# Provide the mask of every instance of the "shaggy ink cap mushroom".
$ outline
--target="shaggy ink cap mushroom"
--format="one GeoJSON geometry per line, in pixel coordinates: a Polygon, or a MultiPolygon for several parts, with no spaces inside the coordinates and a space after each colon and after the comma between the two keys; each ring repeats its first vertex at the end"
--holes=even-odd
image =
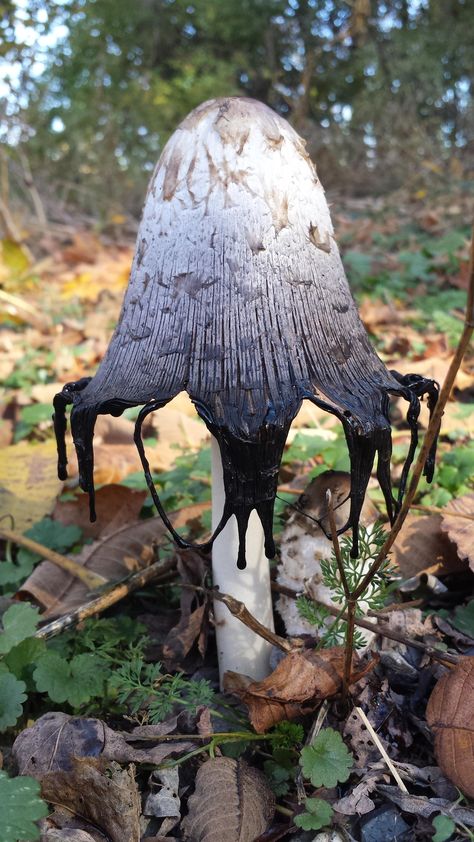
{"type": "MultiPolygon", "coordinates": [[[[126,407],[142,405],[134,436],[153,498],[160,515],[180,547],[192,546],[174,531],[155,490],[141,437],[142,422],[149,413],[162,407],[180,392],[185,390],[218,443],[222,459],[225,499],[222,517],[209,543],[198,546],[207,551],[232,514],[236,516],[240,543],[238,566],[245,567],[245,536],[250,513],[255,508],[264,528],[266,556],[275,556],[272,523],[279,468],[289,428],[305,398],[333,414],[342,422],[350,455],[351,471],[350,514],[340,532],[353,528],[353,557],[358,555],[357,536],[360,511],[376,456],[378,477],[391,522],[399,509],[416,445],[420,398],[426,393],[431,411],[438,395],[438,384],[417,375],[404,376],[388,371],[371,346],[354,304],[334,237],[328,206],[314,167],[305,150],[305,144],[286,121],[260,102],[238,97],[212,100],[199,106],[181,123],[164,148],[147,193],[130,279],[117,328],[96,375],[65,386],[54,402],[60,478],[66,478],[65,406],[72,402],[71,427],[79,463],[81,487],[90,494],[91,516],[94,520],[93,435],[97,414],[120,415],[126,407]],[[406,398],[411,439],[396,500],[393,495],[390,474],[391,438],[389,396],[406,398]]],[[[424,469],[431,481],[434,465],[434,448],[424,469]]]]}

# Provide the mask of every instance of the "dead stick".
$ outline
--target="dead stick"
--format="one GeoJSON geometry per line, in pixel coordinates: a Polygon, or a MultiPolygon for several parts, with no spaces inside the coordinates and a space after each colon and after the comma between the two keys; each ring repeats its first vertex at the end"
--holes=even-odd
{"type": "Polygon", "coordinates": [[[371,735],[374,742],[383,758],[398,786],[403,793],[408,793],[408,790],[391,760],[378,736],[369,720],[361,707],[355,706],[354,709],[371,735]]]}
{"type": "Polygon", "coordinates": [[[351,593],[345,573],[342,556],[337,531],[332,498],[332,494],[329,487],[326,492],[326,498],[328,509],[329,520],[332,542],[339,574],[346,599],[349,600],[351,596],[351,593]]]}
{"type": "Polygon", "coordinates": [[[455,381],[456,376],[468,347],[474,330],[474,229],[471,240],[471,248],[468,293],[464,325],[462,334],[442,387],[418,456],[406,495],[397,517],[387,538],[370,568],[353,594],[354,598],[358,599],[365,591],[384,561],[402,527],[411,507],[428,455],[439,431],[444,410],[455,381]]]}
{"type": "MultiPolygon", "coordinates": [[[[378,623],[374,623],[359,617],[355,617],[354,624],[373,632],[377,635],[388,638],[412,647],[424,652],[429,657],[440,662],[446,662],[452,664],[458,664],[459,658],[455,655],[439,651],[418,641],[409,638],[399,633],[392,630],[386,629],[378,623]]],[[[336,606],[324,603],[313,598],[310,594],[306,594],[307,597],[317,604],[323,607],[333,616],[338,616],[347,621],[348,618],[346,613],[340,614],[340,610],[336,606]]],[[[272,590],[294,599],[298,598],[301,594],[292,589],[274,582],[271,583],[272,590]]]]}
{"type": "Polygon", "coordinates": [[[173,558],[166,561],[159,561],[142,570],[138,571],[100,595],[96,598],[86,603],[69,613],[43,626],[35,633],[35,637],[42,638],[49,638],[61,632],[67,628],[104,611],[137,589],[146,585],[165,574],[176,565],[176,560],[173,558]]]}
{"type": "MultiPolygon", "coordinates": [[[[411,504],[411,509],[428,513],[452,516],[474,521],[474,514],[470,514],[451,510],[445,507],[430,506],[418,504],[411,504]]],[[[294,488],[284,485],[278,486],[278,491],[280,492],[292,494],[296,496],[303,494],[305,490],[300,488],[294,488]]]]}
{"type": "Polygon", "coordinates": [[[181,583],[181,587],[189,589],[205,594],[213,599],[224,603],[232,615],[238,619],[256,634],[274,645],[281,650],[287,653],[292,651],[294,647],[289,641],[281,637],[273,632],[261,623],[249,612],[244,603],[225,593],[220,592],[217,588],[208,589],[201,586],[196,586],[184,583],[181,583]]]}
{"type": "Polygon", "coordinates": [[[21,534],[0,525],[0,536],[41,556],[85,583],[91,591],[108,584],[108,580],[99,574],[93,572],[69,558],[21,534]]]}
{"type": "Polygon", "coordinates": [[[423,511],[428,513],[446,515],[451,517],[452,516],[462,518],[469,520],[474,521],[474,514],[470,514],[456,511],[445,508],[447,507],[427,506],[419,504],[412,504],[411,508],[416,510],[423,511]]]}
{"type": "Polygon", "coordinates": [[[351,674],[354,637],[354,623],[356,603],[348,583],[344,568],[343,560],[338,537],[331,491],[328,489],[326,493],[326,497],[328,508],[329,520],[332,542],[340,578],[343,588],[346,601],[347,613],[347,623],[345,639],[345,648],[344,665],[342,681],[342,701],[344,705],[348,697],[351,674]]]}

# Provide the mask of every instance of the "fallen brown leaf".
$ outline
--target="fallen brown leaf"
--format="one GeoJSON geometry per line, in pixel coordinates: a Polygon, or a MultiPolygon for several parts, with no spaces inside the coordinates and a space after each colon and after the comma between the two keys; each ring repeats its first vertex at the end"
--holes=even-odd
{"type": "Polygon", "coordinates": [[[121,528],[137,522],[144,502],[147,496],[147,490],[140,491],[121,485],[114,484],[101,487],[95,493],[97,520],[92,524],[90,520],[88,496],[80,493],[73,500],[57,501],[52,515],[53,519],[65,525],[73,524],[79,526],[82,530],[85,538],[98,539],[112,534],[121,528]]]}
{"type": "MultiPolygon", "coordinates": [[[[111,582],[120,580],[132,572],[148,566],[155,560],[155,550],[162,540],[168,540],[166,530],[160,518],[156,517],[137,522],[123,528],[95,543],[85,547],[79,555],[75,556],[75,561],[90,570],[99,573],[111,582]]],[[[23,598],[32,599],[43,608],[42,618],[48,619],[67,613],[87,601],[89,594],[84,584],[49,562],[45,561],[40,563],[24,583],[17,594],[23,598]]],[[[176,529],[190,528],[211,504],[198,504],[170,514],[170,518],[176,529]]]]}
{"type": "Polygon", "coordinates": [[[392,549],[392,560],[399,570],[403,578],[411,578],[428,569],[436,566],[436,575],[445,575],[465,568],[460,562],[454,545],[442,531],[442,520],[440,515],[419,516],[409,514],[406,519],[392,549]]]}
{"type": "Polygon", "coordinates": [[[41,790],[43,798],[51,804],[66,807],[72,813],[88,821],[103,831],[110,842],[140,842],[140,820],[141,808],[140,797],[135,778],[135,770],[133,764],[123,771],[117,763],[88,757],[82,759],[74,758],[72,771],[55,771],[46,773],[41,779],[41,790]]]}
{"type": "Polygon", "coordinates": [[[85,831],[77,828],[64,828],[51,829],[42,834],[40,842],[95,842],[94,837],[85,831]]]}
{"type": "MultiPolygon", "coordinates": [[[[283,719],[291,720],[310,712],[323,700],[335,695],[341,689],[344,666],[344,647],[333,647],[316,651],[312,650],[291,652],[282,659],[275,670],[262,682],[251,682],[235,673],[227,672],[224,678],[226,690],[239,696],[248,708],[250,721],[257,733],[263,733],[283,719]]],[[[351,677],[351,683],[355,682],[373,668],[375,660],[359,668],[354,655],[354,671],[351,677]]]]}
{"type": "Polygon", "coordinates": [[[396,786],[378,784],[377,788],[380,793],[394,803],[399,806],[401,810],[410,814],[422,816],[428,818],[436,813],[448,814],[455,822],[463,823],[469,827],[474,827],[474,810],[469,808],[460,806],[457,801],[452,802],[444,798],[437,798],[407,794],[403,792],[396,786]]]}
{"type": "Polygon", "coordinates": [[[195,791],[188,801],[188,814],[182,823],[185,838],[193,842],[253,842],[255,838],[266,830],[274,814],[275,799],[266,779],[262,773],[250,766],[245,761],[222,757],[209,760],[201,766],[197,774],[195,791]]]}
{"type": "MultiPolygon", "coordinates": [[[[200,654],[204,656],[207,644],[208,620],[209,605],[206,599],[199,595],[192,588],[182,587],[180,597],[180,619],[177,625],[169,631],[163,646],[163,653],[167,668],[171,670],[179,668],[183,659],[189,652],[196,640],[200,654]]],[[[177,552],[177,568],[182,585],[203,587],[209,566],[205,558],[192,550],[177,552]]]]}
{"type": "Polygon", "coordinates": [[[49,712],[41,717],[30,727],[23,730],[15,740],[12,751],[14,761],[21,775],[30,775],[40,780],[49,772],[73,770],[75,758],[94,757],[123,764],[140,763],[158,765],[168,758],[179,756],[195,748],[195,743],[190,739],[160,741],[156,739],[177,732],[177,718],[173,717],[160,724],[136,727],[129,732],[115,731],[101,720],[87,717],[71,716],[62,712],[49,712]]]}
{"type": "Polygon", "coordinates": [[[395,309],[393,305],[386,304],[380,299],[372,299],[364,296],[359,307],[359,314],[365,326],[369,332],[374,332],[374,329],[382,325],[397,325],[401,320],[401,313],[395,309]]]}
{"type": "Polygon", "coordinates": [[[437,762],[444,774],[470,798],[474,798],[474,709],[472,701],[474,696],[474,657],[464,657],[455,667],[437,682],[429,700],[426,713],[426,719],[435,736],[435,754],[437,762]]]}
{"type": "Polygon", "coordinates": [[[469,562],[470,569],[474,571],[474,521],[456,516],[454,513],[458,513],[470,515],[474,518],[474,494],[470,493],[459,498],[451,500],[445,507],[445,513],[442,517],[441,529],[446,533],[451,541],[456,545],[460,558],[465,559],[469,562]]]}

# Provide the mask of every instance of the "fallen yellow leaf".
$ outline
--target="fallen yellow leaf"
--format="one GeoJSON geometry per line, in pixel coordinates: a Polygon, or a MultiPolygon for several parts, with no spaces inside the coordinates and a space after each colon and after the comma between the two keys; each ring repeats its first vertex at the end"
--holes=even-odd
{"type": "Polygon", "coordinates": [[[56,443],[52,440],[37,444],[22,442],[4,449],[0,463],[0,517],[11,516],[14,521],[14,530],[22,533],[51,512],[63,485],[56,476],[56,443]]]}

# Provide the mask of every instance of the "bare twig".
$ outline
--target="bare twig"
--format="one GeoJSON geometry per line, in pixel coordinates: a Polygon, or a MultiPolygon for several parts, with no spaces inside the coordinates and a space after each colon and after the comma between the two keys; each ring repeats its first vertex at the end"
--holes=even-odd
{"type": "Polygon", "coordinates": [[[210,589],[205,587],[181,582],[179,586],[202,594],[210,598],[215,601],[219,601],[226,605],[231,614],[239,620],[256,634],[269,642],[284,652],[289,653],[295,648],[286,638],[283,638],[273,632],[257,620],[248,610],[243,602],[238,600],[232,596],[222,592],[217,588],[210,589]]]}
{"type": "Polygon", "coordinates": [[[398,772],[392,762],[378,736],[362,708],[355,706],[354,709],[371,735],[373,741],[377,747],[401,791],[405,793],[409,793],[398,772]]]}
{"type": "Polygon", "coordinates": [[[474,521],[474,514],[469,514],[462,512],[451,510],[445,507],[430,506],[417,504],[412,504],[410,508],[420,511],[426,512],[432,514],[437,514],[457,517],[469,520],[474,521]]]}
{"type": "MultiPolygon", "coordinates": [[[[227,607],[232,615],[238,619],[245,625],[261,637],[288,654],[294,647],[289,641],[276,634],[262,624],[249,612],[244,603],[236,599],[229,594],[223,593],[216,589],[211,590],[203,588],[195,587],[196,590],[203,592],[210,596],[215,600],[223,602],[227,607]]],[[[182,587],[190,587],[187,584],[182,587]]]]}
{"type": "Polygon", "coordinates": [[[326,494],[326,498],[328,507],[329,524],[330,524],[331,537],[339,574],[346,599],[349,600],[351,596],[351,593],[345,573],[341,550],[338,537],[333,505],[332,494],[328,487],[326,494]]]}
{"type": "Polygon", "coordinates": [[[69,613],[43,626],[35,633],[35,637],[42,638],[49,638],[78,623],[90,617],[101,613],[139,588],[158,580],[176,565],[176,558],[157,562],[142,570],[134,573],[94,599],[86,603],[69,613]]]}
{"type": "MultiPolygon", "coordinates": [[[[457,656],[450,653],[442,652],[419,641],[407,637],[390,629],[386,629],[382,624],[372,622],[360,617],[355,617],[354,621],[355,625],[372,632],[377,635],[388,638],[412,647],[424,652],[427,656],[434,660],[447,664],[457,664],[459,660],[457,656]]],[[[331,615],[347,621],[348,617],[346,612],[341,613],[340,609],[333,605],[322,602],[314,599],[310,594],[306,594],[309,599],[325,608],[331,615]]],[[[300,595],[297,591],[274,582],[272,582],[272,590],[285,595],[291,598],[295,599],[300,595]]],[[[382,621],[386,618],[381,617],[382,621]]]]}
{"type": "Polygon", "coordinates": [[[362,595],[385,560],[389,551],[394,543],[410,510],[430,450],[439,432],[441,421],[445,407],[454,384],[456,376],[468,347],[474,330],[474,229],[471,240],[471,248],[467,303],[463,331],[459,342],[442,387],[418,456],[404,500],[394,524],[386,540],[369,570],[353,594],[356,600],[362,595]]]}
{"type": "Polygon", "coordinates": [[[99,574],[93,572],[71,559],[21,534],[0,525],[0,536],[41,556],[69,573],[76,578],[80,579],[90,590],[94,590],[107,584],[108,580],[99,574]]]}
{"type": "Polygon", "coordinates": [[[347,701],[351,676],[354,630],[354,623],[356,603],[348,583],[344,568],[343,560],[338,537],[331,492],[328,488],[326,495],[332,542],[340,578],[346,600],[347,612],[347,623],[345,647],[345,655],[342,682],[342,701],[344,705],[347,701]]]}

